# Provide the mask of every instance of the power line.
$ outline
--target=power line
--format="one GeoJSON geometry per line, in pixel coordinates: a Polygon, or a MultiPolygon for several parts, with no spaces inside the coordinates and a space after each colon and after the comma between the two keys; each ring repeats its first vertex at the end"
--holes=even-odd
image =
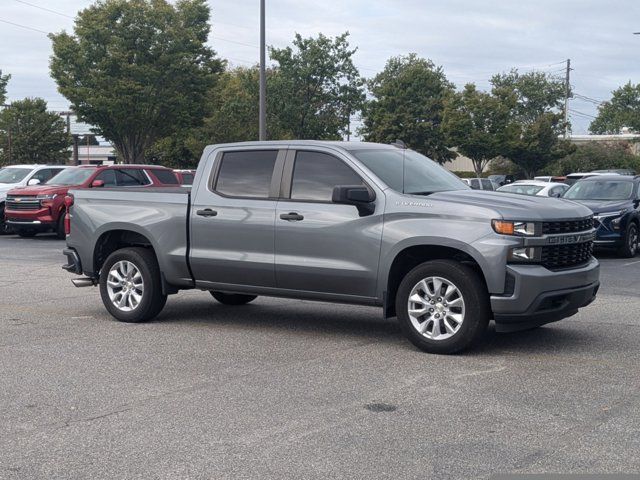
{"type": "Polygon", "coordinates": [[[24,4],[41,10],[61,16],[72,19],[75,18],[71,16],[51,9],[34,4],[23,0],[15,0],[16,2],[24,4]]]}
{"type": "Polygon", "coordinates": [[[585,117],[593,119],[597,118],[597,117],[592,115],[569,108],[568,110],[574,114],[585,117]]]}
{"type": "Polygon", "coordinates": [[[1,19],[0,18],[0,22],[1,22],[15,26],[26,29],[38,32],[47,35],[50,33],[39,29],[23,25],[9,21],[1,19]]]}

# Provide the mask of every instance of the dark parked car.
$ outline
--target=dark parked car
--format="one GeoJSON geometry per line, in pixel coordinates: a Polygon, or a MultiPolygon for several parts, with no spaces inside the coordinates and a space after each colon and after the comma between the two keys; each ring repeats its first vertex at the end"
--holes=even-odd
{"type": "Polygon", "coordinates": [[[638,250],[640,218],[640,176],[635,177],[619,175],[602,175],[589,177],[577,182],[565,193],[564,198],[576,201],[590,208],[594,213],[596,233],[595,247],[615,248],[622,257],[634,257],[638,250]]]}

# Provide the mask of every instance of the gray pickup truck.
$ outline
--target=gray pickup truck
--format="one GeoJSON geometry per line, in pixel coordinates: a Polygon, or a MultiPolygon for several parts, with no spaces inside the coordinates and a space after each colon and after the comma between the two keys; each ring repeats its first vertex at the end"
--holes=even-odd
{"type": "Polygon", "coordinates": [[[568,317],[593,301],[599,286],[599,262],[592,257],[593,225],[591,210],[570,201],[472,190],[452,174],[421,154],[396,146],[354,142],[283,141],[215,145],[205,148],[191,189],[77,189],[68,198],[66,270],[86,277],[74,280],[77,286],[98,285],[105,308],[118,320],[134,323],[151,319],[162,311],[168,295],[183,289],[209,290],[215,299],[227,305],[244,305],[261,295],[380,306],[387,317],[396,316],[409,341],[427,352],[450,353],[462,350],[481,338],[491,318],[499,332],[527,329],[568,317]]]}

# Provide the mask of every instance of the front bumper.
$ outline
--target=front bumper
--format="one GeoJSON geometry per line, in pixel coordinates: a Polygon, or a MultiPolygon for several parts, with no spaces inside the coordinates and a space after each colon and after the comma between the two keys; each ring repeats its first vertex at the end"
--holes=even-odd
{"type": "Polygon", "coordinates": [[[6,223],[18,227],[22,226],[32,228],[37,228],[46,229],[50,228],[56,224],[56,220],[52,217],[50,208],[44,208],[37,210],[27,211],[5,210],[6,223]]]}
{"type": "Polygon", "coordinates": [[[511,277],[512,292],[508,295],[491,295],[491,304],[496,324],[496,330],[502,332],[521,330],[560,320],[573,315],[581,308],[589,304],[595,299],[599,286],[599,262],[593,257],[590,262],[579,268],[556,271],[552,271],[537,265],[507,265],[507,275],[511,277]]]}

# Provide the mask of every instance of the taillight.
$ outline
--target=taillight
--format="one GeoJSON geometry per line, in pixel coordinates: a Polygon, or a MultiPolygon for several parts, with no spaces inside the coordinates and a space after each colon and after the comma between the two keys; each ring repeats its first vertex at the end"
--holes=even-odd
{"type": "Polygon", "coordinates": [[[70,209],[74,202],[74,198],[71,194],[64,197],[65,212],[64,225],[65,230],[65,234],[68,235],[71,233],[70,209]]]}

